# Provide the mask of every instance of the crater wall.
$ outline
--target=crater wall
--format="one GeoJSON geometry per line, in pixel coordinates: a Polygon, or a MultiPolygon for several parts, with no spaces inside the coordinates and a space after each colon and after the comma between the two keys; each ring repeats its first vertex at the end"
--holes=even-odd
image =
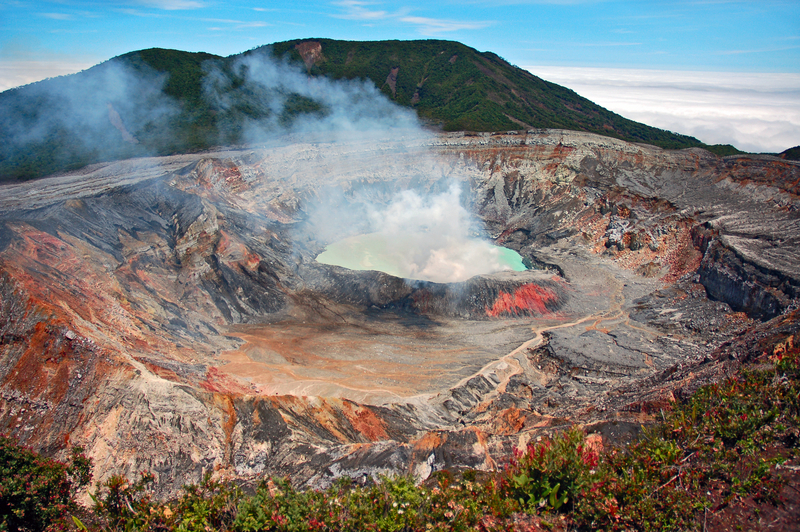
{"type": "Polygon", "coordinates": [[[514,447],[541,433],[573,423],[593,426],[614,421],[640,426],[652,410],[700,377],[713,379],[712,364],[732,342],[757,335],[764,320],[780,320],[780,331],[795,335],[799,272],[797,165],[769,157],[719,158],[701,150],[668,151],[582,133],[535,130],[523,133],[452,134],[375,143],[294,139],[271,147],[107,163],[32,183],[2,185],[0,204],[0,430],[47,454],[63,458],[74,443],[85,447],[95,463],[95,478],[153,470],[164,497],[208,472],[250,483],[266,475],[291,475],[296,482],[322,487],[337,477],[409,471],[421,478],[443,467],[492,468],[514,447]],[[463,201],[482,223],[477,235],[517,251],[535,267],[532,271],[481,276],[455,284],[410,282],[375,272],[352,272],[313,261],[328,242],[366,230],[365,205],[386,205],[398,191],[410,189],[426,194],[445,192],[453,182],[462,183],[463,201]]]}

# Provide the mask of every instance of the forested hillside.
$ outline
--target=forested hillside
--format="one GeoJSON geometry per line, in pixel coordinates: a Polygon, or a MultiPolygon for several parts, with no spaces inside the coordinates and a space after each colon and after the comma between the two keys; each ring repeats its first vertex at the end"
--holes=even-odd
{"type": "MultiPolygon", "coordinates": [[[[593,132],[629,141],[647,143],[666,148],[705,147],[722,156],[740,152],[731,146],[705,146],[697,139],[631,121],[601,107],[567,89],[511,65],[491,52],[480,52],[456,42],[438,40],[359,42],[313,39],[277,43],[225,58],[209,54],[160,49],[141,50],[122,55],[78,74],[47,80],[0,93],[0,179],[31,179],[101,161],[146,155],[162,155],[203,150],[215,146],[245,143],[293,130],[299,118],[306,124],[332,116],[351,104],[370,82],[393,103],[414,111],[424,125],[441,130],[495,131],[550,128],[593,132]],[[309,89],[308,79],[350,80],[344,104],[326,94],[338,86],[334,81],[316,93],[309,89]]],[[[363,101],[361,106],[386,114],[373,103],[363,101]]]]}

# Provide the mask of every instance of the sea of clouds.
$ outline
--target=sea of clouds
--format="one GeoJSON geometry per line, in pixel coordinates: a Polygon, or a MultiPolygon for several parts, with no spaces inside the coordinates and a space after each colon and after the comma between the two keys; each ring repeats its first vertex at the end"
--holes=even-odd
{"type": "Polygon", "coordinates": [[[695,137],[708,144],[731,144],[744,151],[762,153],[777,153],[800,144],[800,73],[759,73],[680,71],[548,66],[525,66],[527,70],[541,78],[567,87],[594,102],[627,118],[660,128],[695,137]]]}

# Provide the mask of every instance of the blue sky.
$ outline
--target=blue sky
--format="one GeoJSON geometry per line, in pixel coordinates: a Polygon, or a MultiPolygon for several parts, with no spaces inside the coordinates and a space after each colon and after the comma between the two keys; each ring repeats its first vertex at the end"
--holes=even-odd
{"type": "Polygon", "coordinates": [[[712,136],[700,139],[710,143],[726,141],[713,135],[739,131],[739,137],[729,137],[742,145],[742,138],[777,136],[769,145],[758,139],[748,149],[781,149],[800,143],[800,0],[729,1],[725,0],[668,1],[560,0],[469,0],[425,2],[347,0],[291,2],[258,1],[174,0],[47,1],[1,0],[0,5],[0,91],[44,78],[77,71],[132,50],[157,47],[231,55],[268,43],[298,38],[321,37],[354,40],[438,38],[459,41],[482,51],[490,51],[546,79],[562,84],[630,118],[650,102],[649,124],[691,134],[698,130],[712,136]],[[734,120],[748,118],[749,101],[753,102],[753,120],[761,120],[763,129],[743,129],[734,120]],[[716,110],[702,125],[691,122],[704,112],[703,101],[709,97],[716,110]],[[677,115],[663,103],[688,99],[698,105],[683,106],[677,115]],[[735,113],[721,111],[726,94],[739,103],[735,113]],[[621,97],[629,86],[637,96],[632,103],[621,97]],[[669,127],[652,122],[665,119],[669,127]]]}

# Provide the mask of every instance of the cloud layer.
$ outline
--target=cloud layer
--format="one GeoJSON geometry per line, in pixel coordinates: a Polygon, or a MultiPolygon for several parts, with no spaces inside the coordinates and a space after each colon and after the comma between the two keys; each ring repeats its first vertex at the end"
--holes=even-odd
{"type": "Polygon", "coordinates": [[[703,72],[540,66],[523,67],[543,79],[566,86],[590,100],[627,118],[672,131],[693,136],[708,144],[731,144],[742,150],[752,152],[779,152],[800,144],[800,74],[784,73],[749,73],[703,72]]]}

